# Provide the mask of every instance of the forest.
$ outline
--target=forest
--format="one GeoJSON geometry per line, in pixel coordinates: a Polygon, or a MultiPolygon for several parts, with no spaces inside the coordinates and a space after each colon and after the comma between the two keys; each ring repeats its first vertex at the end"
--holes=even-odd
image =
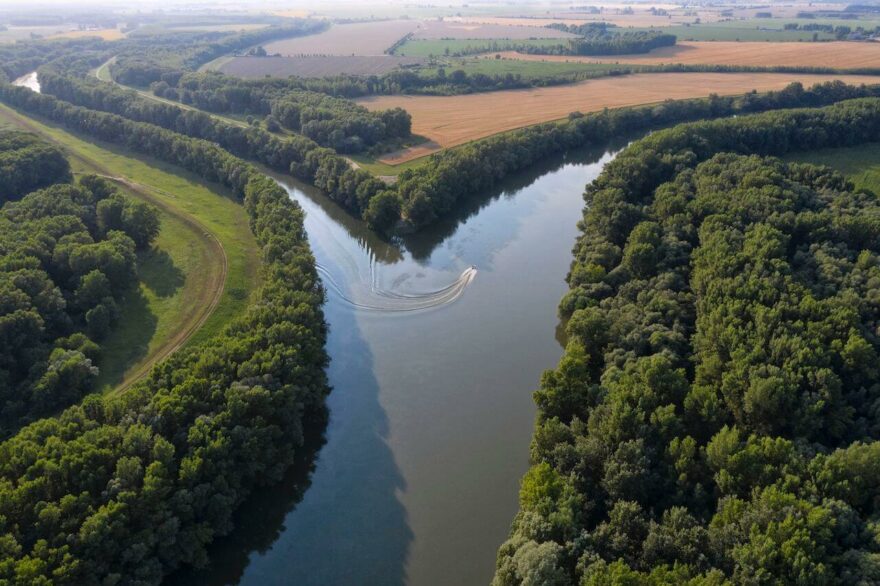
{"type": "Polygon", "coordinates": [[[833,170],[771,158],[787,152],[876,141],[880,127],[880,98],[844,101],[822,109],[789,110],[681,125],[652,134],[628,147],[587,187],[585,212],[560,313],[567,321],[568,344],[557,368],[546,372],[534,397],[540,409],[531,450],[532,466],[522,482],[519,511],[510,538],[500,549],[494,584],[832,584],[871,584],[880,576],[876,488],[880,478],[877,443],[880,382],[877,372],[880,308],[880,210],[875,193],[860,191],[833,170]]]}
{"type": "Polygon", "coordinates": [[[34,190],[68,180],[70,175],[69,163],[59,149],[42,141],[32,134],[15,131],[1,131],[0,136],[0,204],[17,199],[34,190]]]}
{"type": "MultiPolygon", "coordinates": [[[[21,105],[90,135],[163,158],[230,187],[243,202],[262,253],[262,284],[249,310],[208,343],[180,350],[131,389],[119,395],[86,395],[81,403],[27,425],[0,444],[0,582],[20,584],[58,584],[157,583],[181,564],[202,565],[207,561],[206,545],[232,529],[232,513],[256,486],[278,480],[301,448],[306,427],[324,422],[326,327],[321,309],[324,295],[303,228],[303,213],[278,184],[214,145],[113,115],[88,111],[21,88],[3,85],[4,100],[16,93],[21,105]]],[[[59,184],[30,194],[0,209],[2,265],[0,287],[5,291],[0,319],[3,342],[0,375],[22,391],[9,408],[57,409],[77,400],[94,374],[92,361],[100,347],[94,342],[111,322],[114,295],[132,281],[134,250],[152,239],[153,211],[118,195],[103,179],[85,177],[77,184],[59,184]]]]}
{"type": "Polygon", "coordinates": [[[164,76],[163,80],[151,84],[151,89],[155,95],[211,112],[246,115],[271,116],[266,122],[268,130],[277,130],[279,126],[308,137],[320,145],[344,153],[357,153],[380,142],[392,139],[409,137],[411,128],[410,114],[399,108],[381,112],[372,112],[348,100],[313,91],[286,88],[275,80],[247,81],[216,73],[183,73],[179,76],[164,76]],[[170,84],[166,79],[172,81],[177,78],[176,83],[170,84]]]}
{"type": "MultiPolygon", "coordinates": [[[[0,433],[4,438],[22,424],[77,402],[91,389],[99,372],[96,366],[103,340],[118,319],[118,302],[137,282],[136,251],[148,248],[158,232],[159,222],[155,209],[119,193],[109,181],[92,176],[83,177],[75,184],[70,183],[69,166],[56,148],[42,145],[52,153],[40,182],[33,181],[40,171],[31,164],[3,168],[11,183],[29,192],[17,201],[7,201],[0,211],[0,283],[3,305],[0,319],[0,433]]],[[[3,145],[29,143],[30,149],[41,146],[36,136],[15,132],[0,135],[3,145]]]]}
{"type": "MultiPolygon", "coordinates": [[[[38,94],[9,86],[0,88],[0,99],[56,120],[68,121],[114,142],[131,138],[127,133],[116,134],[105,127],[126,126],[148,134],[160,134],[160,128],[215,143],[235,155],[259,162],[274,170],[290,174],[313,184],[326,192],[328,196],[356,214],[365,210],[373,196],[386,186],[366,171],[355,169],[332,149],[323,147],[303,135],[278,136],[263,128],[252,126],[243,128],[215,118],[205,113],[147,99],[130,90],[126,90],[93,79],[77,79],[56,74],[44,69],[39,73],[45,94],[38,94]],[[70,100],[79,106],[60,100],[70,100]]],[[[174,153],[163,151],[159,154],[151,150],[150,154],[172,162],[176,160],[174,153]]],[[[210,175],[213,171],[204,169],[210,175]]]]}

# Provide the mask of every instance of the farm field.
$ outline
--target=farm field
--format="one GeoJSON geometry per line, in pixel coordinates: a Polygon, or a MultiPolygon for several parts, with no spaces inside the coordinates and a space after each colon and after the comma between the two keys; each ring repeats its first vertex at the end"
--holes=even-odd
{"type": "Polygon", "coordinates": [[[732,21],[728,23],[718,23],[683,26],[678,25],[664,28],[663,31],[676,35],[679,41],[752,41],[785,42],[811,41],[815,38],[821,41],[829,41],[836,38],[829,33],[797,30],[782,30],[782,24],[775,24],[773,29],[761,28],[747,21],[732,21]]]}
{"type": "Polygon", "coordinates": [[[0,31],[0,44],[5,43],[12,43],[22,40],[29,40],[32,38],[46,38],[70,32],[76,31],[76,26],[69,24],[61,24],[57,25],[35,26],[9,26],[4,30],[0,31]]]}
{"type": "Polygon", "coordinates": [[[297,76],[311,78],[340,75],[380,75],[391,71],[399,67],[419,64],[423,61],[418,57],[376,56],[305,56],[303,57],[236,57],[220,60],[211,68],[223,73],[247,79],[256,79],[268,76],[279,77],[297,76]]]}
{"type": "Polygon", "coordinates": [[[518,40],[506,39],[438,39],[436,40],[409,40],[396,49],[395,54],[416,57],[442,56],[459,53],[466,54],[473,54],[479,52],[493,52],[511,50],[518,46],[524,45],[537,46],[554,46],[566,42],[560,39],[522,39],[518,40]]]}
{"type": "Polygon", "coordinates": [[[89,30],[74,30],[52,35],[48,38],[56,39],[57,38],[81,38],[98,37],[104,40],[110,41],[122,39],[127,35],[117,28],[105,28],[107,29],[89,30]]]}
{"type": "Polygon", "coordinates": [[[549,63],[619,63],[648,65],[671,64],[700,64],[762,66],[808,66],[846,68],[880,67],[880,43],[855,42],[799,43],[745,42],[694,42],[684,41],[673,46],[656,49],[649,54],[621,55],[610,57],[532,55],[514,52],[501,52],[502,57],[526,61],[539,61],[549,63]]]}
{"type": "MultiPolygon", "coordinates": [[[[765,91],[781,89],[793,81],[801,81],[807,86],[840,78],[850,84],[880,83],[880,77],[871,76],[764,73],[651,73],[597,79],[563,86],[452,96],[377,96],[357,100],[365,107],[376,111],[401,106],[412,115],[414,133],[424,136],[444,149],[512,129],[562,118],[575,111],[586,112],[658,102],[668,99],[681,99],[707,96],[712,93],[724,95],[742,94],[752,90],[765,91]]],[[[418,146],[384,156],[379,161],[389,164],[399,164],[440,150],[434,146],[418,146]]]]}
{"type": "Polygon", "coordinates": [[[396,42],[417,28],[420,22],[413,20],[395,20],[333,25],[318,34],[274,41],[263,45],[269,54],[280,54],[284,56],[318,55],[343,56],[381,56],[396,42]]]}
{"type": "Polygon", "coordinates": [[[412,37],[420,40],[431,39],[541,39],[550,38],[554,39],[575,37],[577,35],[539,26],[531,26],[526,18],[521,24],[497,24],[489,23],[485,24],[428,20],[420,22],[418,27],[412,37]]]}
{"type": "MultiPolygon", "coordinates": [[[[493,76],[518,75],[524,78],[545,78],[582,73],[598,73],[620,69],[620,65],[613,63],[594,63],[571,61],[540,61],[517,59],[471,58],[467,59],[452,59],[444,66],[447,73],[456,70],[461,70],[469,75],[480,74],[493,76]]],[[[422,73],[432,75],[436,73],[436,69],[422,68],[422,73]]],[[[650,69],[649,65],[642,69],[650,69]]]]}

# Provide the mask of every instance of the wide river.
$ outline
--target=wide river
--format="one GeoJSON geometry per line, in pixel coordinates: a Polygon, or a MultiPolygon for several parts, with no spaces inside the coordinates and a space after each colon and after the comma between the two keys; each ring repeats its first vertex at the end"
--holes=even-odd
{"type": "Polygon", "coordinates": [[[279,486],[257,493],[236,517],[236,532],[212,550],[210,571],[190,578],[213,584],[274,585],[487,585],[491,580],[497,548],[506,538],[517,507],[518,485],[528,465],[528,450],[535,414],[532,395],[544,370],[554,366],[561,355],[556,307],[567,287],[564,281],[583,205],[582,190],[612,157],[608,153],[582,152],[549,161],[468,202],[457,216],[430,231],[392,246],[384,242],[321,195],[279,178],[307,213],[306,230],[329,293],[325,313],[329,324],[330,419],[323,444],[279,486]]]}
{"type": "MultiPolygon", "coordinates": [[[[283,177],[277,178],[306,211],[306,229],[328,293],[325,311],[329,326],[330,421],[282,483],[257,492],[236,515],[235,532],[212,547],[210,568],[202,573],[176,576],[170,581],[185,584],[299,585],[484,586],[492,580],[496,550],[505,539],[517,508],[518,485],[528,465],[528,450],[535,414],[532,395],[544,370],[555,365],[561,354],[556,307],[567,287],[564,281],[582,210],[584,187],[613,156],[604,152],[581,152],[548,161],[463,204],[458,214],[426,232],[389,245],[319,193],[283,177]]],[[[15,81],[39,91],[34,75],[15,81]]]]}

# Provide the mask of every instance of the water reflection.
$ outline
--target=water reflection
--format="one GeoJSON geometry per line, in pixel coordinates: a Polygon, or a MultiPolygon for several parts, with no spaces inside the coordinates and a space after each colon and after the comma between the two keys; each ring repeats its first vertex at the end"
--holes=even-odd
{"type": "Polygon", "coordinates": [[[240,513],[235,535],[220,541],[212,551],[208,573],[189,575],[187,583],[232,584],[485,584],[491,579],[496,548],[504,539],[516,510],[518,481],[525,470],[534,414],[531,396],[543,370],[559,360],[555,308],[566,287],[564,283],[581,208],[583,187],[612,156],[589,150],[553,160],[509,180],[490,193],[469,200],[458,214],[426,233],[387,243],[322,195],[279,177],[307,213],[306,227],[317,261],[343,294],[358,300],[363,283],[401,295],[443,289],[471,265],[478,265],[479,275],[456,301],[427,312],[388,314],[359,310],[340,296],[329,295],[326,311],[331,330],[327,348],[333,360],[328,372],[334,390],[328,401],[330,417],[325,440],[313,467],[306,463],[281,486],[259,492],[240,513]]]}

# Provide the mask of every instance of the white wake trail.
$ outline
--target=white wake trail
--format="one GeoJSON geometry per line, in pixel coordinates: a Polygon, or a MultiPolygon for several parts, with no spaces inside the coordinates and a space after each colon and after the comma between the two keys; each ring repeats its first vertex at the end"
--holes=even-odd
{"type": "Polygon", "coordinates": [[[401,293],[383,289],[377,285],[375,274],[370,275],[369,287],[365,287],[365,300],[357,300],[351,296],[338,284],[329,270],[318,263],[317,268],[326,287],[347,304],[355,308],[367,311],[388,312],[411,312],[434,308],[451,303],[458,299],[474,279],[477,273],[477,268],[472,266],[464,270],[458,278],[448,286],[432,291],[420,293],[401,293]]]}

